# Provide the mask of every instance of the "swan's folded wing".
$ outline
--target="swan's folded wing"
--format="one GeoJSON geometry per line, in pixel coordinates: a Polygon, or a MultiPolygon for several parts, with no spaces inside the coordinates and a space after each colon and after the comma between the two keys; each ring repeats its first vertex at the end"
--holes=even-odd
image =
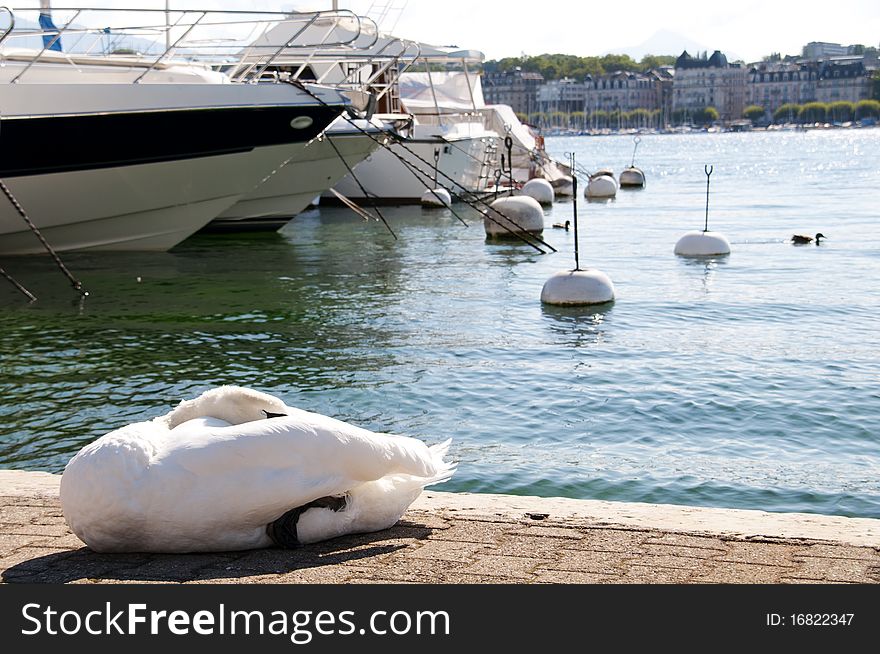
{"type": "Polygon", "coordinates": [[[175,429],[173,438],[169,436],[159,449],[155,463],[174,463],[197,475],[216,474],[251,468],[288,471],[317,476],[349,479],[356,482],[372,481],[389,474],[402,473],[423,477],[434,477],[441,471],[438,457],[421,441],[407,437],[376,433],[324,416],[291,408],[289,416],[256,421],[225,427],[209,427],[197,425],[191,430],[175,429]]]}

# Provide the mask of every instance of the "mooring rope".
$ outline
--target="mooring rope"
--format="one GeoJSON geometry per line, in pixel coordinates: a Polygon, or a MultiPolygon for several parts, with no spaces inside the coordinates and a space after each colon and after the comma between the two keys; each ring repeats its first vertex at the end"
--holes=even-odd
{"type": "MultiPolygon", "coordinates": [[[[512,159],[512,150],[517,150],[519,154],[526,154],[536,167],[547,174],[546,167],[550,164],[555,163],[552,157],[544,151],[536,149],[530,149],[516,141],[512,141],[512,147],[508,149],[508,159],[512,159]]],[[[482,160],[454,142],[443,140],[452,148],[460,152],[466,157],[486,166],[486,161],[482,160]]],[[[496,188],[493,193],[497,199],[498,191],[498,183],[501,171],[496,168],[495,171],[496,188]]],[[[509,136],[511,129],[507,126],[506,132],[509,136]]]]}
{"type": "MultiPolygon", "coordinates": [[[[536,235],[526,231],[512,219],[504,215],[481,198],[474,195],[455,180],[441,171],[437,171],[449,182],[459,188],[465,193],[473,196],[471,200],[451,189],[446,189],[452,194],[472,208],[480,212],[484,217],[537,250],[542,254],[547,254],[539,247],[522,236],[525,234],[553,252],[557,251],[554,247],[536,235]],[[490,211],[500,216],[502,220],[514,225],[519,228],[520,232],[515,231],[500,221],[495,219],[475,204],[480,204],[490,211]]],[[[402,141],[398,141],[399,146],[423,163],[429,165],[427,161],[408,147],[402,141]]],[[[412,163],[407,161],[395,153],[405,164],[414,168],[424,175],[426,174],[412,163]]]]}
{"type": "MultiPolygon", "coordinates": [[[[366,199],[370,200],[370,195],[358,179],[353,170],[345,160],[328,133],[326,139],[333,149],[336,154],[344,165],[349,174],[355,182],[366,199]]],[[[374,201],[372,208],[376,213],[395,240],[399,240],[397,236],[374,201]]]]}
{"type": "Polygon", "coordinates": [[[71,275],[64,263],[49,243],[43,236],[38,228],[28,216],[27,213],[9,189],[4,181],[0,179],[0,189],[18,213],[21,218],[43,245],[47,252],[51,255],[59,269],[70,282],[76,292],[85,297],[90,293],[83,289],[82,283],[75,276],[71,275]]]}
{"type": "MultiPolygon", "coordinates": [[[[31,230],[37,237],[47,251],[53,258],[61,271],[68,279],[71,283],[74,289],[84,297],[88,295],[88,292],[84,290],[80,281],[75,278],[67,269],[52,247],[48,243],[39,230],[30,219],[24,209],[2,179],[0,179],[0,188],[10,202],[31,230]]],[[[33,295],[4,272],[3,275],[28,296],[33,300],[37,299],[33,295]]]]}
{"type": "MultiPolygon", "coordinates": [[[[555,252],[557,250],[537,236],[524,230],[517,222],[506,216],[480,198],[474,195],[460,184],[438,169],[438,173],[454,185],[462,189],[462,193],[457,192],[451,188],[446,188],[451,196],[458,199],[480,213],[481,215],[506,231],[512,236],[533,248],[542,254],[547,254],[540,247],[526,238],[526,234],[531,238],[555,252]],[[500,221],[491,216],[475,204],[481,203],[490,211],[501,217],[500,221]],[[519,233],[501,221],[505,221],[519,228],[519,233]],[[464,194],[472,195],[472,198],[467,198],[464,194]]],[[[394,151],[385,144],[381,144],[392,154],[424,184],[427,190],[431,189],[417,176],[416,171],[429,180],[429,175],[415,164],[394,151]]],[[[403,141],[397,139],[397,144],[411,155],[426,164],[431,165],[414,151],[407,147],[403,141]]],[[[446,207],[451,211],[463,222],[465,222],[454,211],[451,207],[446,207]]]]}
{"type": "MultiPolygon", "coordinates": [[[[361,130],[361,133],[369,137],[382,147],[383,147],[390,153],[399,159],[401,158],[384,143],[374,138],[366,130],[361,130]]],[[[403,167],[413,175],[418,183],[424,186],[427,190],[431,190],[431,186],[430,188],[408,164],[403,167]]],[[[456,212],[451,207],[447,207],[456,219],[457,219],[466,227],[470,227],[465,220],[456,212]]],[[[350,173],[362,192],[368,197],[366,189],[362,187],[359,181],[350,168],[350,173]]],[[[406,160],[401,160],[403,164],[407,164],[406,160]]],[[[374,200],[374,209],[378,206],[374,200]]],[[[359,130],[360,128],[348,121],[359,130]]],[[[378,196],[372,194],[377,200],[378,196]]]]}
{"type": "MultiPolygon", "coordinates": [[[[502,214],[482,199],[475,196],[472,201],[448,187],[450,194],[481,213],[484,217],[542,254],[547,254],[538,245],[530,241],[524,236],[525,234],[553,252],[557,251],[554,247],[539,237],[525,230],[513,220],[502,214]],[[499,216],[503,220],[519,228],[520,232],[515,231],[503,222],[497,220],[474,204],[479,203],[499,216]]],[[[391,147],[357,125],[350,117],[343,113],[342,117],[357,130],[386,149],[408,168],[419,173],[426,179],[430,180],[432,176],[412,162],[407,160],[399,154],[393,151],[391,147]]],[[[287,80],[286,82],[299,88],[321,104],[327,106],[326,102],[307,88],[304,84],[296,80],[287,80]]],[[[396,143],[416,159],[430,168],[431,164],[400,140],[396,143]]],[[[471,194],[465,187],[441,171],[437,172],[447,180],[465,193],[471,194]]],[[[419,181],[428,188],[427,184],[420,179],[419,181]]]]}
{"type": "MultiPolygon", "coordinates": [[[[404,165],[404,169],[414,176],[417,182],[429,190],[433,191],[432,187],[423,180],[416,171],[418,169],[409,163],[385,143],[379,141],[366,131],[361,131],[371,138],[399,160],[404,165]]],[[[446,207],[460,223],[466,227],[469,227],[466,221],[451,207],[446,207]]],[[[424,171],[419,171],[424,175],[424,171]]]]}
{"type": "Polygon", "coordinates": [[[579,174],[588,179],[592,177],[593,173],[590,172],[578,164],[575,164],[575,166],[572,170],[572,175],[579,174]]]}
{"type": "Polygon", "coordinates": [[[22,285],[10,275],[0,266],[0,274],[5,278],[18,290],[29,299],[30,302],[34,302],[37,298],[26,288],[22,285]]]}

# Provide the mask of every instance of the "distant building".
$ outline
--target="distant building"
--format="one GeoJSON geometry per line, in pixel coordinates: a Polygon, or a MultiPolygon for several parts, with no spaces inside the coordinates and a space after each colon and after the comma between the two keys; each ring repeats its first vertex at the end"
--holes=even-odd
{"type": "Polygon", "coordinates": [[[544,82],[544,77],[539,73],[522,71],[519,67],[511,71],[490,73],[483,73],[482,88],[486,104],[503,104],[511,106],[514,111],[529,116],[538,111],[537,104],[537,97],[538,89],[544,82]]]}
{"type": "Polygon", "coordinates": [[[843,56],[850,54],[851,46],[844,46],[838,43],[818,42],[809,42],[803,49],[802,55],[804,59],[813,60],[823,59],[828,57],[843,56]]]}
{"type": "Polygon", "coordinates": [[[673,66],[661,66],[650,71],[650,74],[655,77],[658,88],[659,100],[659,106],[654,108],[659,108],[661,112],[659,124],[662,126],[668,125],[671,121],[673,103],[674,83],[674,79],[675,71],[673,66]]]}
{"type": "Polygon", "coordinates": [[[863,56],[841,57],[819,62],[816,89],[816,99],[821,102],[830,103],[840,101],[857,102],[871,97],[871,72],[866,66],[863,56]]]}
{"type": "Polygon", "coordinates": [[[693,57],[685,51],[676,61],[673,88],[673,110],[696,111],[712,106],[717,110],[722,121],[737,120],[741,118],[745,103],[747,70],[740,64],[731,64],[720,51],[715,51],[709,58],[693,57]]]}
{"type": "Polygon", "coordinates": [[[586,84],[571,78],[564,78],[553,80],[539,87],[537,96],[539,111],[546,114],[555,112],[570,113],[584,111],[585,101],[586,84]]]}
{"type": "Polygon", "coordinates": [[[663,67],[644,73],[618,71],[598,76],[587,76],[582,82],[571,78],[553,80],[541,86],[538,91],[538,110],[546,114],[583,112],[587,118],[600,111],[608,113],[619,112],[631,112],[637,109],[652,111],[661,110],[661,124],[665,124],[671,112],[672,84],[674,73],[672,67],[663,67]]]}
{"type": "Polygon", "coordinates": [[[639,108],[653,110],[660,106],[659,83],[654,75],[619,71],[608,74],[594,77],[588,76],[585,80],[584,104],[581,109],[585,108],[588,113],[599,110],[609,112],[617,110],[629,112],[639,108]]]}
{"type": "Polygon", "coordinates": [[[801,104],[817,100],[817,82],[819,73],[818,66],[814,65],[785,62],[763,62],[754,64],[749,67],[747,78],[747,104],[761,106],[771,116],[781,106],[788,103],[801,104]]]}
{"type": "Polygon", "coordinates": [[[748,103],[761,106],[771,115],[781,106],[787,103],[802,104],[814,101],[829,103],[844,101],[855,103],[871,97],[871,76],[874,62],[862,56],[833,57],[816,61],[803,60],[797,63],[787,62],[766,62],[751,65],[748,74],[748,103]]]}

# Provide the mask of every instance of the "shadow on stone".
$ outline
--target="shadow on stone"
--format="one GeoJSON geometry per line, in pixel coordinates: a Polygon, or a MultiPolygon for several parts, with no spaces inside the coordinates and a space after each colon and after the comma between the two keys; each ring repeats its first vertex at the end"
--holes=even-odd
{"type": "Polygon", "coordinates": [[[270,575],[288,575],[285,581],[297,581],[289,574],[300,571],[312,581],[324,576],[329,584],[335,582],[333,569],[342,566],[382,566],[384,557],[406,548],[410,544],[428,537],[434,530],[419,524],[402,522],[386,530],[369,534],[350,535],[292,550],[266,549],[237,552],[178,554],[154,554],[144,553],[100,554],[85,547],[35,557],[12,566],[2,573],[3,583],[67,583],[79,581],[106,582],[110,581],[174,583],[234,579],[247,583],[248,578],[270,575]]]}

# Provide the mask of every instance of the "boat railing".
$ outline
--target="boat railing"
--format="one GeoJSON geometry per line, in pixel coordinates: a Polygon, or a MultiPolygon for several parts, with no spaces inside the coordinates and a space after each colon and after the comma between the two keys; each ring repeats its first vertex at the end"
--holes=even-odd
{"type": "Polygon", "coordinates": [[[238,81],[253,81],[276,80],[314,83],[333,86],[361,96],[362,102],[352,98],[355,106],[366,110],[370,104],[381,113],[400,113],[399,76],[410,68],[421,55],[422,47],[420,43],[386,35],[379,35],[378,27],[372,19],[362,17],[361,38],[350,45],[342,47],[290,47],[273,51],[267,57],[257,46],[267,46],[265,37],[255,40],[241,55],[240,60],[221,69],[232,79],[238,81]]]}
{"type": "Polygon", "coordinates": [[[17,82],[38,62],[81,64],[88,57],[119,58],[142,71],[131,82],[138,83],[153,71],[174,63],[198,64],[218,68],[223,65],[235,67],[234,81],[254,81],[281,56],[294,50],[322,52],[325,57],[338,57],[364,51],[374,45],[378,38],[378,29],[373,21],[346,10],[303,12],[276,12],[220,10],[172,10],[128,8],[74,8],[55,10],[54,15],[58,22],[47,27],[27,19],[28,14],[38,14],[38,9],[4,9],[9,12],[11,25],[0,36],[0,57],[13,57],[25,61],[25,67],[10,81],[17,82]],[[41,40],[41,47],[31,47],[35,39],[41,40]],[[16,28],[16,16],[23,17],[16,28]],[[26,45],[18,48],[11,47],[22,42],[26,45]],[[157,14],[162,14],[164,21],[157,20],[157,14]]]}
{"type": "MultiPolygon", "coordinates": [[[[427,109],[420,108],[410,110],[416,117],[419,123],[425,125],[434,125],[447,126],[455,124],[479,124],[484,128],[488,128],[485,114],[479,111],[437,111],[433,108],[427,109]]],[[[407,101],[404,99],[404,106],[407,101]]]]}
{"type": "Polygon", "coordinates": [[[321,18],[334,18],[340,11],[320,12],[310,12],[309,16],[303,15],[305,21],[301,26],[291,25],[292,21],[281,21],[272,28],[281,31],[282,27],[292,27],[294,31],[275,42],[270,37],[271,30],[267,30],[258,38],[253,40],[239,56],[237,64],[228,73],[232,79],[240,81],[260,78],[272,66],[281,62],[285,54],[293,50],[303,51],[310,49],[323,52],[329,56],[339,56],[340,51],[367,50],[375,44],[379,37],[378,26],[370,19],[344,10],[346,16],[357,22],[357,29],[351,31],[351,36],[333,41],[330,37],[339,24],[332,20],[325,20],[323,26],[318,25],[321,18]],[[300,42],[299,40],[313,25],[325,28],[323,37],[316,43],[300,42]],[[360,37],[364,34],[372,35],[367,43],[359,43],[360,37]],[[364,23],[372,24],[372,30],[364,30],[364,23]]]}
{"type": "Polygon", "coordinates": [[[4,29],[2,35],[0,35],[0,43],[10,34],[15,27],[15,18],[14,14],[11,9],[5,6],[0,6],[0,14],[8,14],[9,18],[9,26],[4,29]]]}
{"type": "Polygon", "coordinates": [[[378,68],[369,85],[372,93],[376,96],[376,100],[380,102],[387,97],[387,109],[389,113],[399,113],[401,109],[399,86],[399,77],[414,65],[421,55],[421,45],[417,42],[397,39],[396,43],[403,48],[399,55],[387,61],[385,65],[378,68]]]}
{"type": "Polygon", "coordinates": [[[351,52],[338,55],[332,51],[314,50],[304,59],[291,58],[290,52],[277,59],[276,65],[295,69],[290,72],[289,79],[297,81],[313,81],[319,84],[326,84],[369,95],[376,104],[383,103],[382,113],[400,113],[399,77],[414,64],[421,54],[421,46],[416,42],[398,38],[389,38],[380,47],[363,52],[351,52]],[[321,68],[323,72],[314,79],[302,78],[306,71],[313,72],[313,66],[321,68]]]}

